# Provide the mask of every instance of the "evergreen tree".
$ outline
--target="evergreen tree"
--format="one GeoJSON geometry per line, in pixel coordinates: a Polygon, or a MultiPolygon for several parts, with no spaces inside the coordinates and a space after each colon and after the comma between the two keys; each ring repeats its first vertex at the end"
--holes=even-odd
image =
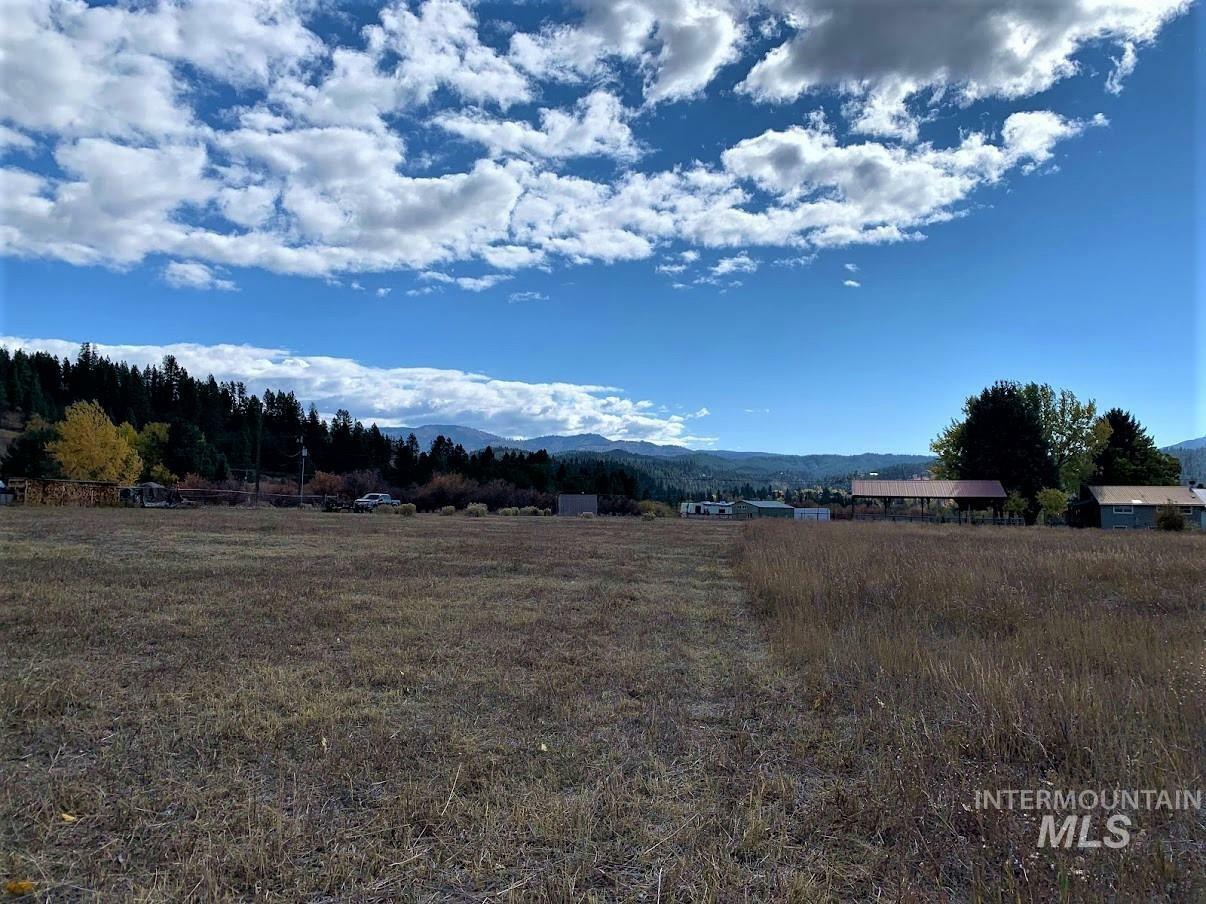
{"type": "Polygon", "coordinates": [[[1105,420],[1110,429],[1109,437],[1095,459],[1091,481],[1094,485],[1174,485],[1179,482],[1181,467],[1178,459],[1159,450],[1144,428],[1129,412],[1115,407],[1106,413],[1105,420]]]}

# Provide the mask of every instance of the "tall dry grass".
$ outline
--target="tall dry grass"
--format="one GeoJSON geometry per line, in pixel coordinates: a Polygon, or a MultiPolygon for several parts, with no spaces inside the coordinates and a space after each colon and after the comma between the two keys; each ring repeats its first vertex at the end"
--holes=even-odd
{"type": "Polygon", "coordinates": [[[827,723],[808,751],[820,771],[809,824],[819,837],[875,845],[881,853],[860,861],[852,891],[891,886],[920,894],[1090,897],[1193,897],[1204,866],[1201,813],[1135,813],[1142,835],[1123,851],[1039,851],[1036,814],[975,810],[976,789],[1190,789],[1202,787],[1206,648],[1206,537],[867,523],[814,525],[758,523],[743,535],[738,567],[758,609],[769,619],[775,644],[799,674],[801,696],[827,723]]]}

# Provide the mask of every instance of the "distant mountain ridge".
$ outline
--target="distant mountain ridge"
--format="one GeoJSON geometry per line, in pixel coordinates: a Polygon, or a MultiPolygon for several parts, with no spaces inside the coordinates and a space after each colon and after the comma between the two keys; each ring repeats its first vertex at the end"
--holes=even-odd
{"type": "Polygon", "coordinates": [[[1202,436],[1194,439],[1188,439],[1172,445],[1164,447],[1162,451],[1169,452],[1184,450],[1206,449],[1206,436],[1202,436]]]}
{"type": "Polygon", "coordinates": [[[745,483],[780,487],[810,485],[876,471],[887,477],[905,477],[924,472],[933,461],[933,456],[886,453],[792,455],[768,452],[721,450],[694,450],[675,445],[664,445],[641,441],[612,440],[598,434],[550,435],[518,440],[459,425],[424,425],[415,427],[380,428],[386,436],[403,438],[413,432],[421,447],[427,448],[439,434],[473,452],[489,446],[497,450],[509,448],[532,452],[543,449],[552,455],[564,457],[613,457],[667,482],[697,490],[745,483]]]}
{"type": "Polygon", "coordinates": [[[1189,439],[1161,449],[1179,459],[1181,463],[1181,483],[1186,484],[1206,483],[1206,436],[1193,439],[1189,439]]]}

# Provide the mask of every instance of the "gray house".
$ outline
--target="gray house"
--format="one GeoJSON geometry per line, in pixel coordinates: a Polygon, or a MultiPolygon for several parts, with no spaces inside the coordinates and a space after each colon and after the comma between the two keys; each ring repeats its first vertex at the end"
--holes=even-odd
{"type": "Polygon", "coordinates": [[[1175,507],[1183,516],[1188,526],[1199,528],[1206,527],[1206,500],[1201,499],[1186,486],[1088,486],[1083,490],[1081,499],[1070,507],[1071,521],[1078,526],[1100,527],[1104,529],[1154,529],[1159,511],[1163,508],[1175,507]]]}
{"type": "Polygon", "coordinates": [[[794,507],[778,501],[748,500],[741,500],[733,504],[732,517],[737,520],[746,520],[758,518],[776,517],[790,519],[794,517],[794,507]]]}
{"type": "Polygon", "coordinates": [[[559,494],[557,500],[557,514],[561,516],[576,516],[585,514],[597,515],[598,511],[597,494],[559,494]]]}

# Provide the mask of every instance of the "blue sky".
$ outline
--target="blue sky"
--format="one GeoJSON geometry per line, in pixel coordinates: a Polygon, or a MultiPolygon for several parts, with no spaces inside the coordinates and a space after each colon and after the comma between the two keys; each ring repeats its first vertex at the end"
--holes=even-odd
{"type": "Polygon", "coordinates": [[[618,18],[617,5],[465,4],[451,0],[326,8],[275,2],[222,9],[212,3],[108,8],[37,4],[13,14],[0,97],[5,182],[0,197],[4,342],[64,352],[86,339],[133,361],[175,352],[190,370],[296,390],[303,399],[382,423],[458,422],[509,435],[586,431],[709,447],[793,452],[922,451],[968,395],[996,379],[1041,380],[1134,411],[1162,444],[1206,433],[1206,325],[1199,282],[1201,11],[1175,2],[1114,1],[1103,8],[940,2],[884,23],[875,3],[632,0],[618,18]]]}

